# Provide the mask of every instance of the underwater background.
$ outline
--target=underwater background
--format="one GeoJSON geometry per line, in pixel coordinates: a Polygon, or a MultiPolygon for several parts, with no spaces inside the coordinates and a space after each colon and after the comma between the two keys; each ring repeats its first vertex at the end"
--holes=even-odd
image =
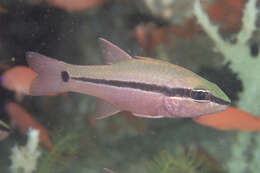
{"type": "MultiPolygon", "coordinates": [[[[228,115],[222,116],[220,120],[237,124],[235,129],[228,124],[228,128],[223,130],[220,125],[214,128],[201,125],[189,118],[181,119],[150,119],[135,117],[130,112],[122,112],[111,117],[100,120],[96,120],[94,113],[96,99],[91,96],[75,93],[64,93],[53,96],[34,97],[22,94],[14,89],[9,89],[1,84],[0,89],[0,120],[9,127],[1,127],[0,131],[7,132],[9,137],[1,134],[0,149],[0,173],[72,173],[100,173],[104,172],[125,173],[258,173],[260,168],[260,135],[258,131],[260,127],[260,94],[259,90],[260,86],[259,23],[259,0],[253,0],[136,0],[0,0],[0,71],[2,76],[0,81],[6,80],[3,74],[14,67],[19,66],[28,66],[25,60],[25,52],[34,51],[72,64],[89,65],[100,65],[104,63],[98,42],[98,38],[102,37],[112,42],[133,56],[137,55],[151,57],[182,66],[217,84],[229,97],[232,101],[232,107],[236,107],[249,113],[256,118],[251,121],[247,119],[229,119],[228,115]],[[32,123],[33,128],[39,129],[43,133],[38,144],[38,140],[34,141],[35,134],[27,132],[31,125],[27,121],[32,123]]],[[[18,81],[19,75],[26,80],[30,75],[20,73],[14,75],[14,80],[18,81]]],[[[22,80],[16,88],[24,84],[22,80]]]]}

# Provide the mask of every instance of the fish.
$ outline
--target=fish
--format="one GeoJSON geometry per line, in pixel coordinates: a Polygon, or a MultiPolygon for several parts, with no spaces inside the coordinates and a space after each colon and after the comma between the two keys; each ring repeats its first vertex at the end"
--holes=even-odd
{"type": "Polygon", "coordinates": [[[34,119],[30,113],[26,111],[23,107],[18,104],[13,102],[10,102],[5,105],[5,109],[7,113],[11,120],[11,124],[15,127],[17,127],[22,134],[27,134],[28,130],[31,128],[38,130],[39,130],[40,134],[39,136],[40,138],[40,142],[50,150],[53,150],[53,145],[50,139],[50,136],[51,134],[46,127],[42,125],[34,119]]]}
{"type": "Polygon", "coordinates": [[[38,75],[34,71],[26,66],[16,66],[9,69],[7,70],[1,75],[0,80],[0,85],[7,89],[15,92],[16,99],[20,101],[21,101],[24,96],[29,94],[30,87],[32,80],[38,75]]]}
{"type": "MultiPolygon", "coordinates": [[[[11,91],[14,91],[15,93],[15,97],[17,101],[22,101],[25,95],[29,95],[30,91],[29,92],[32,80],[37,76],[37,73],[33,71],[33,70],[26,66],[15,66],[5,71],[0,77],[0,82],[1,86],[11,91]]],[[[47,96],[53,96],[62,95],[67,98],[69,98],[68,97],[67,93],[55,93],[47,96]]]]}
{"type": "Polygon", "coordinates": [[[9,125],[7,125],[4,121],[0,120],[0,141],[1,141],[8,137],[10,133],[10,129],[9,125]]]}
{"type": "Polygon", "coordinates": [[[238,108],[232,107],[230,107],[225,111],[209,115],[205,115],[197,118],[193,118],[193,121],[204,126],[206,126],[217,129],[218,130],[227,130],[246,131],[259,131],[260,129],[260,118],[238,108]]]}
{"type": "Polygon", "coordinates": [[[26,59],[29,65],[38,75],[32,82],[30,88],[30,94],[34,96],[40,96],[60,92],[74,92],[91,95],[97,97],[96,112],[97,118],[100,119],[108,117],[122,111],[129,111],[135,116],[147,118],[173,118],[194,117],[226,110],[231,102],[227,95],[215,84],[205,79],[183,67],[166,62],[146,57],[137,56],[133,57],[112,43],[102,38],[98,38],[106,65],[75,65],[66,63],[35,52],[26,52],[26,59]]]}

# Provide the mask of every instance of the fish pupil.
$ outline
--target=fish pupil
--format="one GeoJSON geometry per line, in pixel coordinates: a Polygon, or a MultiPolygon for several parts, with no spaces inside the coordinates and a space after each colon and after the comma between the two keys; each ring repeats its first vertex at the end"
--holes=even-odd
{"type": "Polygon", "coordinates": [[[199,91],[192,91],[191,97],[193,98],[191,99],[200,100],[207,100],[207,96],[208,96],[207,92],[199,91]]]}
{"type": "Polygon", "coordinates": [[[68,82],[70,78],[69,73],[67,71],[63,71],[62,70],[61,75],[63,82],[68,82]]]}

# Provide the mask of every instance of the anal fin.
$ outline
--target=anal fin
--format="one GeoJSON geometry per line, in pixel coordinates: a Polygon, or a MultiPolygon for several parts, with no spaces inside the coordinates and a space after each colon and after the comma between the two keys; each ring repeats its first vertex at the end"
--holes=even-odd
{"type": "Polygon", "coordinates": [[[96,104],[95,113],[97,117],[96,119],[101,119],[106,118],[115,114],[121,111],[113,105],[103,100],[98,99],[96,104]]]}

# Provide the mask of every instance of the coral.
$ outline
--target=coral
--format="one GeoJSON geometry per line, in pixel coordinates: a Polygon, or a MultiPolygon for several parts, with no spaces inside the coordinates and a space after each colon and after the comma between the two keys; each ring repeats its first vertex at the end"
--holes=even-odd
{"type": "Polygon", "coordinates": [[[186,154],[179,154],[178,156],[174,156],[168,152],[167,151],[163,151],[151,161],[147,164],[147,167],[150,173],[203,173],[207,171],[204,169],[203,168],[203,161],[198,158],[194,157],[194,155],[189,152],[186,154]]]}
{"type": "Polygon", "coordinates": [[[28,141],[26,145],[24,146],[14,146],[12,149],[11,159],[12,165],[11,163],[10,169],[12,173],[21,173],[21,171],[24,173],[32,173],[36,170],[38,158],[40,157],[41,153],[38,149],[39,139],[39,132],[38,130],[30,129],[28,132],[28,141]]]}
{"type": "MultiPolygon", "coordinates": [[[[149,10],[151,11],[152,15],[162,18],[172,24],[174,24],[183,25],[186,21],[187,19],[191,19],[192,15],[192,11],[194,0],[184,0],[180,1],[174,0],[160,0],[162,1],[154,0],[144,0],[144,2],[149,10]]],[[[212,0],[203,0],[203,5],[204,7],[208,7],[212,2],[212,0]]]]}
{"type": "Polygon", "coordinates": [[[210,6],[207,10],[210,17],[213,21],[220,24],[221,26],[220,30],[222,30],[226,32],[238,31],[240,28],[242,23],[241,19],[242,15],[242,9],[244,8],[245,0],[218,0],[210,6]]]}
{"type": "Polygon", "coordinates": [[[256,103],[256,99],[260,98],[260,93],[255,91],[260,88],[260,84],[258,75],[258,68],[260,65],[260,55],[258,54],[256,55],[251,53],[250,48],[248,45],[248,42],[256,28],[255,24],[257,15],[256,0],[250,0],[246,5],[244,10],[244,14],[242,20],[242,28],[236,37],[236,43],[231,43],[223,39],[218,32],[218,27],[211,24],[208,17],[206,15],[202,10],[199,1],[196,1],[194,8],[194,13],[198,21],[202,26],[204,30],[208,35],[215,43],[217,51],[221,53],[225,58],[225,62],[231,61],[230,66],[234,72],[236,72],[241,80],[243,81],[244,91],[240,95],[240,101],[238,105],[241,109],[246,110],[256,115],[260,113],[260,103],[256,103]]]}
{"type": "MultiPolygon", "coordinates": [[[[248,0],[245,6],[243,13],[241,30],[237,34],[233,39],[235,42],[233,43],[226,41],[222,38],[218,32],[219,28],[211,24],[207,15],[203,11],[201,7],[200,2],[196,0],[194,7],[194,13],[198,21],[202,26],[204,30],[207,34],[214,42],[216,46],[216,50],[222,54],[225,58],[225,62],[231,62],[230,65],[231,69],[238,74],[238,78],[239,77],[243,84],[243,91],[240,95],[240,99],[238,103],[238,107],[242,109],[252,113],[256,115],[260,115],[260,101],[259,103],[260,94],[258,90],[260,87],[259,73],[260,59],[258,44],[256,43],[249,44],[251,38],[253,34],[256,30],[256,23],[258,10],[256,4],[258,0],[248,0]]],[[[246,171],[255,172],[259,172],[259,158],[260,148],[259,135],[254,135],[251,133],[239,133],[236,140],[233,144],[231,150],[231,158],[227,163],[227,167],[230,173],[242,173],[246,171]],[[250,153],[254,156],[247,158],[246,154],[250,153]],[[255,143],[251,142],[255,140],[255,143]]]]}
{"type": "Polygon", "coordinates": [[[227,167],[230,173],[244,173],[247,169],[247,159],[245,156],[246,151],[250,145],[251,136],[244,132],[241,132],[238,138],[237,137],[237,142],[233,145],[231,149],[232,155],[232,156],[231,160],[227,163],[227,167]]]}

